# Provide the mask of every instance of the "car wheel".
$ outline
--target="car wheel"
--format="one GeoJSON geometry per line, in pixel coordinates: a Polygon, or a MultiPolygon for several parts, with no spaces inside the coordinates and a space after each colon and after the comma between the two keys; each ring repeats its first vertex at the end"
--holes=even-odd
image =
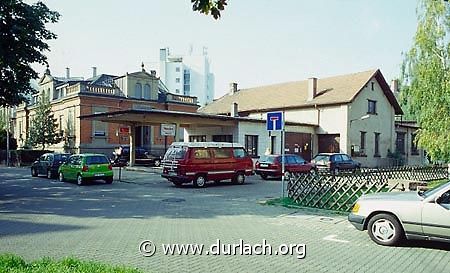
{"type": "Polygon", "coordinates": [[[333,169],[332,173],[334,174],[332,175],[339,175],[340,172],[338,168],[334,168],[336,169],[333,169]]]}
{"type": "Polygon", "coordinates": [[[113,177],[109,177],[105,179],[105,183],[108,184],[112,184],[113,182],[113,177]]]}
{"type": "Polygon", "coordinates": [[[206,183],[206,177],[203,175],[198,175],[194,180],[193,182],[195,187],[199,187],[200,188],[205,187],[206,183]]]}
{"type": "Polygon", "coordinates": [[[35,168],[31,168],[31,173],[32,177],[37,177],[38,175],[37,170],[35,168]]]}
{"type": "Polygon", "coordinates": [[[244,174],[240,172],[241,173],[237,173],[235,177],[234,176],[233,181],[236,185],[237,184],[241,185],[245,183],[245,176],[244,174]]]}
{"type": "Polygon", "coordinates": [[[157,167],[159,167],[161,165],[161,161],[159,160],[155,160],[154,162],[154,166],[157,167]]]}
{"type": "Polygon", "coordinates": [[[399,243],[403,236],[403,231],[402,227],[399,222],[394,216],[387,214],[377,214],[370,219],[368,225],[368,232],[370,237],[375,243],[386,246],[391,246],[395,245],[399,243]]]}
{"type": "Polygon", "coordinates": [[[285,172],[284,177],[285,175],[285,180],[289,180],[294,176],[290,173],[292,172],[286,171],[285,172]]]}
{"type": "Polygon", "coordinates": [[[53,178],[53,174],[51,170],[49,170],[51,169],[47,170],[47,177],[48,179],[52,179],[53,178]]]}
{"type": "Polygon", "coordinates": [[[77,185],[81,186],[82,184],[83,186],[83,182],[84,182],[82,177],[79,173],[77,176],[77,185]]]}
{"type": "Polygon", "coordinates": [[[266,174],[260,174],[260,176],[263,180],[267,180],[268,179],[268,175],[266,174]]]}
{"type": "Polygon", "coordinates": [[[64,176],[62,172],[59,172],[58,179],[60,182],[64,182],[65,180],[64,176]]]}

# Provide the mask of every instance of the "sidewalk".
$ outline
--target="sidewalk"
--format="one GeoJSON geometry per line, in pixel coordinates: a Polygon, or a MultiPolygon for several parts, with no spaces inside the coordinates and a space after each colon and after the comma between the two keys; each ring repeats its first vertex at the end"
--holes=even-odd
{"type": "MultiPolygon", "coordinates": [[[[122,170],[131,171],[141,172],[152,173],[161,174],[162,172],[162,168],[160,167],[156,167],[138,166],[132,166],[134,167],[126,166],[128,167],[123,167],[122,170]]],[[[117,167],[116,169],[118,169],[117,167]]]]}

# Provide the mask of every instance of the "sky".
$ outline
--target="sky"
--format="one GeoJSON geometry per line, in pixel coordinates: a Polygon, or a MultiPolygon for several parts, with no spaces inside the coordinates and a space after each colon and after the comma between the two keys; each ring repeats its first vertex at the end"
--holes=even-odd
{"type": "MultiPolygon", "coordinates": [[[[212,70],[215,75],[215,98],[228,93],[230,82],[237,82],[240,89],[283,82],[303,80],[312,77],[321,78],[379,68],[388,82],[399,76],[403,53],[410,48],[417,25],[416,12],[417,0],[282,0],[230,0],[219,21],[193,11],[190,0],[80,0],[74,1],[42,0],[50,9],[58,11],[61,15],[60,21],[47,27],[59,36],[56,40],[49,41],[50,52],[46,52],[53,76],[65,76],[65,68],[70,67],[71,76],[89,78],[92,74],[92,66],[97,67],[97,73],[119,75],[140,70],[143,61],[147,70],[158,69],[160,48],[169,47],[171,54],[181,55],[188,54],[191,45],[194,53],[201,53],[203,47],[207,47],[212,70]]],[[[41,76],[46,67],[35,66],[41,76]]]]}

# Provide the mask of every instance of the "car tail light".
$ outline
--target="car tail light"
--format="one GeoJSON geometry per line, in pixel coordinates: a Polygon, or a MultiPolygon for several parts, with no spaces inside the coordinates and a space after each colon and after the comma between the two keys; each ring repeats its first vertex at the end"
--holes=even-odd
{"type": "Polygon", "coordinates": [[[109,164],[108,167],[109,170],[112,170],[113,169],[111,164],[109,164]]]}
{"type": "Polygon", "coordinates": [[[83,172],[87,172],[89,169],[87,165],[83,165],[82,170],[83,172]]]}

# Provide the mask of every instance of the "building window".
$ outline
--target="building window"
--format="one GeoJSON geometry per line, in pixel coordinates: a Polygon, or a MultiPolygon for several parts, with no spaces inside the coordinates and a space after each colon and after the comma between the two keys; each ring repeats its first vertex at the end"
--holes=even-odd
{"type": "Polygon", "coordinates": [[[176,78],[176,83],[180,83],[180,78],[176,78]]]}
{"type": "Polygon", "coordinates": [[[176,72],[180,72],[180,67],[177,67],[175,68],[176,72]]]}
{"type": "Polygon", "coordinates": [[[396,145],[396,152],[401,154],[405,154],[405,137],[406,133],[402,132],[397,132],[396,145]]]}
{"type": "Polygon", "coordinates": [[[149,84],[145,84],[144,87],[144,99],[150,99],[151,97],[151,88],[149,84]]]}
{"type": "Polygon", "coordinates": [[[60,115],[59,118],[59,132],[61,136],[62,136],[64,129],[63,122],[64,124],[64,115],[60,115]]]}
{"type": "MultiPolygon", "coordinates": [[[[93,136],[96,137],[106,137],[107,125],[107,123],[100,121],[94,120],[92,121],[93,125],[93,136]]],[[[93,110],[94,114],[104,113],[107,112],[107,108],[101,107],[95,107],[93,110]]]]}
{"type": "Polygon", "coordinates": [[[416,141],[415,142],[416,134],[411,134],[411,155],[419,155],[419,153],[416,141]]]}
{"type": "Polygon", "coordinates": [[[225,142],[232,143],[233,141],[233,136],[231,135],[213,135],[212,138],[213,142],[225,142]]]}
{"type": "Polygon", "coordinates": [[[371,82],[371,90],[374,91],[374,82],[371,82]]]}
{"type": "Polygon", "coordinates": [[[258,136],[256,135],[245,135],[245,148],[248,154],[249,155],[253,157],[259,156],[258,155],[258,136]]]}
{"type": "Polygon", "coordinates": [[[360,133],[360,146],[361,152],[365,153],[364,152],[366,139],[366,132],[362,131],[360,133]]]}
{"type": "Polygon", "coordinates": [[[135,88],[135,98],[142,98],[142,85],[140,83],[136,83],[135,88]]]}
{"type": "Polygon", "coordinates": [[[368,109],[367,113],[370,114],[377,114],[376,109],[376,101],[372,100],[368,100],[368,109]]]}
{"type": "Polygon", "coordinates": [[[374,152],[375,150],[374,155],[376,157],[380,157],[379,148],[380,133],[374,133],[375,135],[375,141],[374,145],[375,143],[374,152]]]}
{"type": "Polygon", "coordinates": [[[189,95],[190,91],[190,71],[186,69],[185,68],[183,76],[184,82],[183,88],[184,94],[185,95],[189,95]]]}
{"type": "Polygon", "coordinates": [[[206,142],[206,135],[191,135],[193,136],[189,136],[189,142],[206,142]]]}
{"type": "Polygon", "coordinates": [[[177,89],[175,89],[175,91],[178,95],[180,92],[180,91],[177,87],[177,89]]]}

